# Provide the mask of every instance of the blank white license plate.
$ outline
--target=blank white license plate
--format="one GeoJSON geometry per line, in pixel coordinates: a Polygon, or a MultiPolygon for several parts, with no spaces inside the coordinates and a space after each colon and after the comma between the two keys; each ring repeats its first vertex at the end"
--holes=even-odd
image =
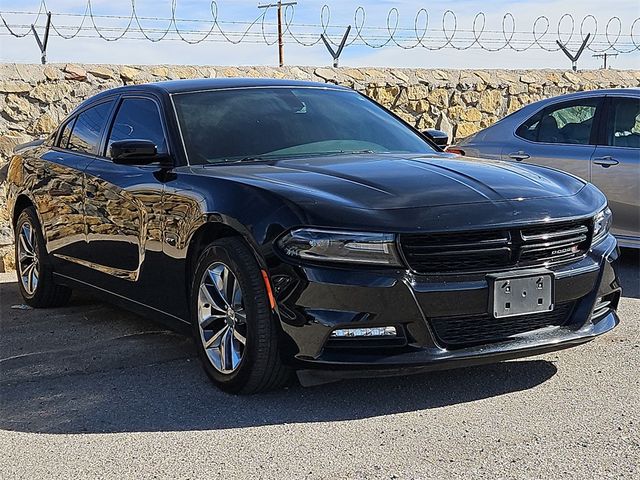
{"type": "Polygon", "coordinates": [[[540,274],[527,276],[499,276],[493,277],[493,299],[492,306],[494,318],[499,318],[553,311],[554,306],[553,299],[554,287],[554,277],[550,274],[540,274]]]}

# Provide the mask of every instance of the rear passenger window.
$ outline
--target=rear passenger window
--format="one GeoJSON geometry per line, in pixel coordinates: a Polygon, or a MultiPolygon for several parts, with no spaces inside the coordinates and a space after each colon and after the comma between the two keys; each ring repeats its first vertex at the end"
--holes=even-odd
{"type": "Polygon", "coordinates": [[[608,145],[617,147],[640,148],[640,98],[612,98],[609,118],[608,139],[608,145]]]}
{"type": "Polygon", "coordinates": [[[600,99],[582,99],[551,106],[531,117],[516,130],[516,135],[534,142],[547,143],[578,144],[589,145],[594,120],[600,99]]]}
{"type": "Polygon", "coordinates": [[[168,153],[167,146],[159,110],[155,102],[149,99],[143,98],[125,98],[122,102],[114,119],[114,122],[109,135],[107,147],[107,156],[108,154],[110,145],[115,141],[128,140],[147,140],[152,141],[156,146],[158,154],[168,153]]]}
{"type": "Polygon", "coordinates": [[[100,104],[86,110],[78,115],[74,125],[66,148],[83,153],[96,154],[99,146],[101,135],[107,121],[107,117],[112,107],[113,101],[109,101],[100,104]]]}
{"type": "Polygon", "coordinates": [[[537,113],[537,114],[530,118],[516,130],[516,135],[524,139],[532,141],[537,141],[537,137],[538,133],[537,130],[540,120],[542,116],[542,112],[537,113]]]}

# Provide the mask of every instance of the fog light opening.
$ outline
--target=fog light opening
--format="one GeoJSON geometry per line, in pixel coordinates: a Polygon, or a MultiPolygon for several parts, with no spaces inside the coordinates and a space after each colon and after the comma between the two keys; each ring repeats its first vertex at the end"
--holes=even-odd
{"type": "Polygon", "coordinates": [[[615,308],[614,301],[615,303],[615,294],[611,294],[606,296],[597,298],[593,309],[591,317],[592,321],[600,319],[610,312],[612,308],[615,308]]]}
{"type": "Polygon", "coordinates": [[[330,334],[331,338],[346,338],[369,337],[386,337],[397,336],[397,331],[395,326],[387,326],[385,327],[355,328],[336,329],[330,334]]]}

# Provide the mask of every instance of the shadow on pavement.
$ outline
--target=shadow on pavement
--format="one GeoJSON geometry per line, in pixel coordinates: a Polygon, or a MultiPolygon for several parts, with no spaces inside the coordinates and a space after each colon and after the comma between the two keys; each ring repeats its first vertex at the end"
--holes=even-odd
{"type": "Polygon", "coordinates": [[[625,249],[627,248],[621,250],[621,259],[618,273],[620,278],[623,289],[623,297],[640,299],[640,249],[625,249]]]}
{"type": "MultiPolygon", "coordinates": [[[[546,381],[557,372],[552,362],[538,359],[515,361],[485,366],[405,377],[353,380],[306,389],[295,385],[286,390],[248,397],[237,397],[224,394],[211,385],[201,369],[190,339],[165,330],[148,320],[102,303],[85,294],[75,295],[69,307],[53,310],[18,310],[10,307],[21,303],[16,282],[0,284],[0,429],[36,433],[74,433],[172,431],[226,429],[266,425],[359,419],[465,403],[532,388],[546,381]]],[[[623,250],[621,274],[625,297],[640,298],[638,252],[623,250]]]]}
{"type": "Polygon", "coordinates": [[[217,390],[208,380],[202,371],[190,339],[158,328],[153,322],[107,305],[101,304],[84,295],[75,297],[68,308],[43,311],[10,309],[11,305],[21,304],[16,283],[0,283],[1,314],[0,329],[0,429],[36,433],[74,433],[170,431],[225,429],[276,424],[335,421],[365,418],[463,403],[531,388],[544,382],[556,373],[556,367],[550,362],[539,360],[521,361],[406,377],[353,380],[305,389],[296,385],[285,390],[247,397],[230,396],[217,390]]]}
{"type": "Polygon", "coordinates": [[[88,375],[75,375],[2,386],[2,414],[0,420],[0,429],[31,433],[55,433],[59,434],[211,430],[311,422],[323,422],[358,419],[433,408],[468,402],[531,388],[546,381],[556,373],[556,368],[552,363],[540,360],[511,362],[475,368],[405,377],[348,381],[306,389],[295,385],[285,390],[247,397],[225,395],[208,382],[196,361],[183,360],[136,366],[88,375]]]}

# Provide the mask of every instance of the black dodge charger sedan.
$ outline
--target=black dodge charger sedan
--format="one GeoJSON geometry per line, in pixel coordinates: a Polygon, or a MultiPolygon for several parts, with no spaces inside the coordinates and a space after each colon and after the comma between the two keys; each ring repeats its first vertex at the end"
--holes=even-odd
{"type": "Polygon", "coordinates": [[[16,260],[20,288],[26,302],[35,308],[64,305],[73,288],[91,288],[107,299],[192,333],[207,374],[224,391],[254,393],[283,384],[294,370],[305,385],[346,377],[403,374],[513,359],[578,345],[614,328],[619,321],[616,312],[621,290],[614,268],[619,255],[615,238],[609,234],[611,215],[605,196],[592,185],[562,172],[537,166],[469,160],[442,152],[430,139],[364,96],[335,85],[273,80],[223,79],[166,82],[110,89],[80,104],[48,139],[17,148],[8,168],[8,204],[16,235],[16,260]]]}

